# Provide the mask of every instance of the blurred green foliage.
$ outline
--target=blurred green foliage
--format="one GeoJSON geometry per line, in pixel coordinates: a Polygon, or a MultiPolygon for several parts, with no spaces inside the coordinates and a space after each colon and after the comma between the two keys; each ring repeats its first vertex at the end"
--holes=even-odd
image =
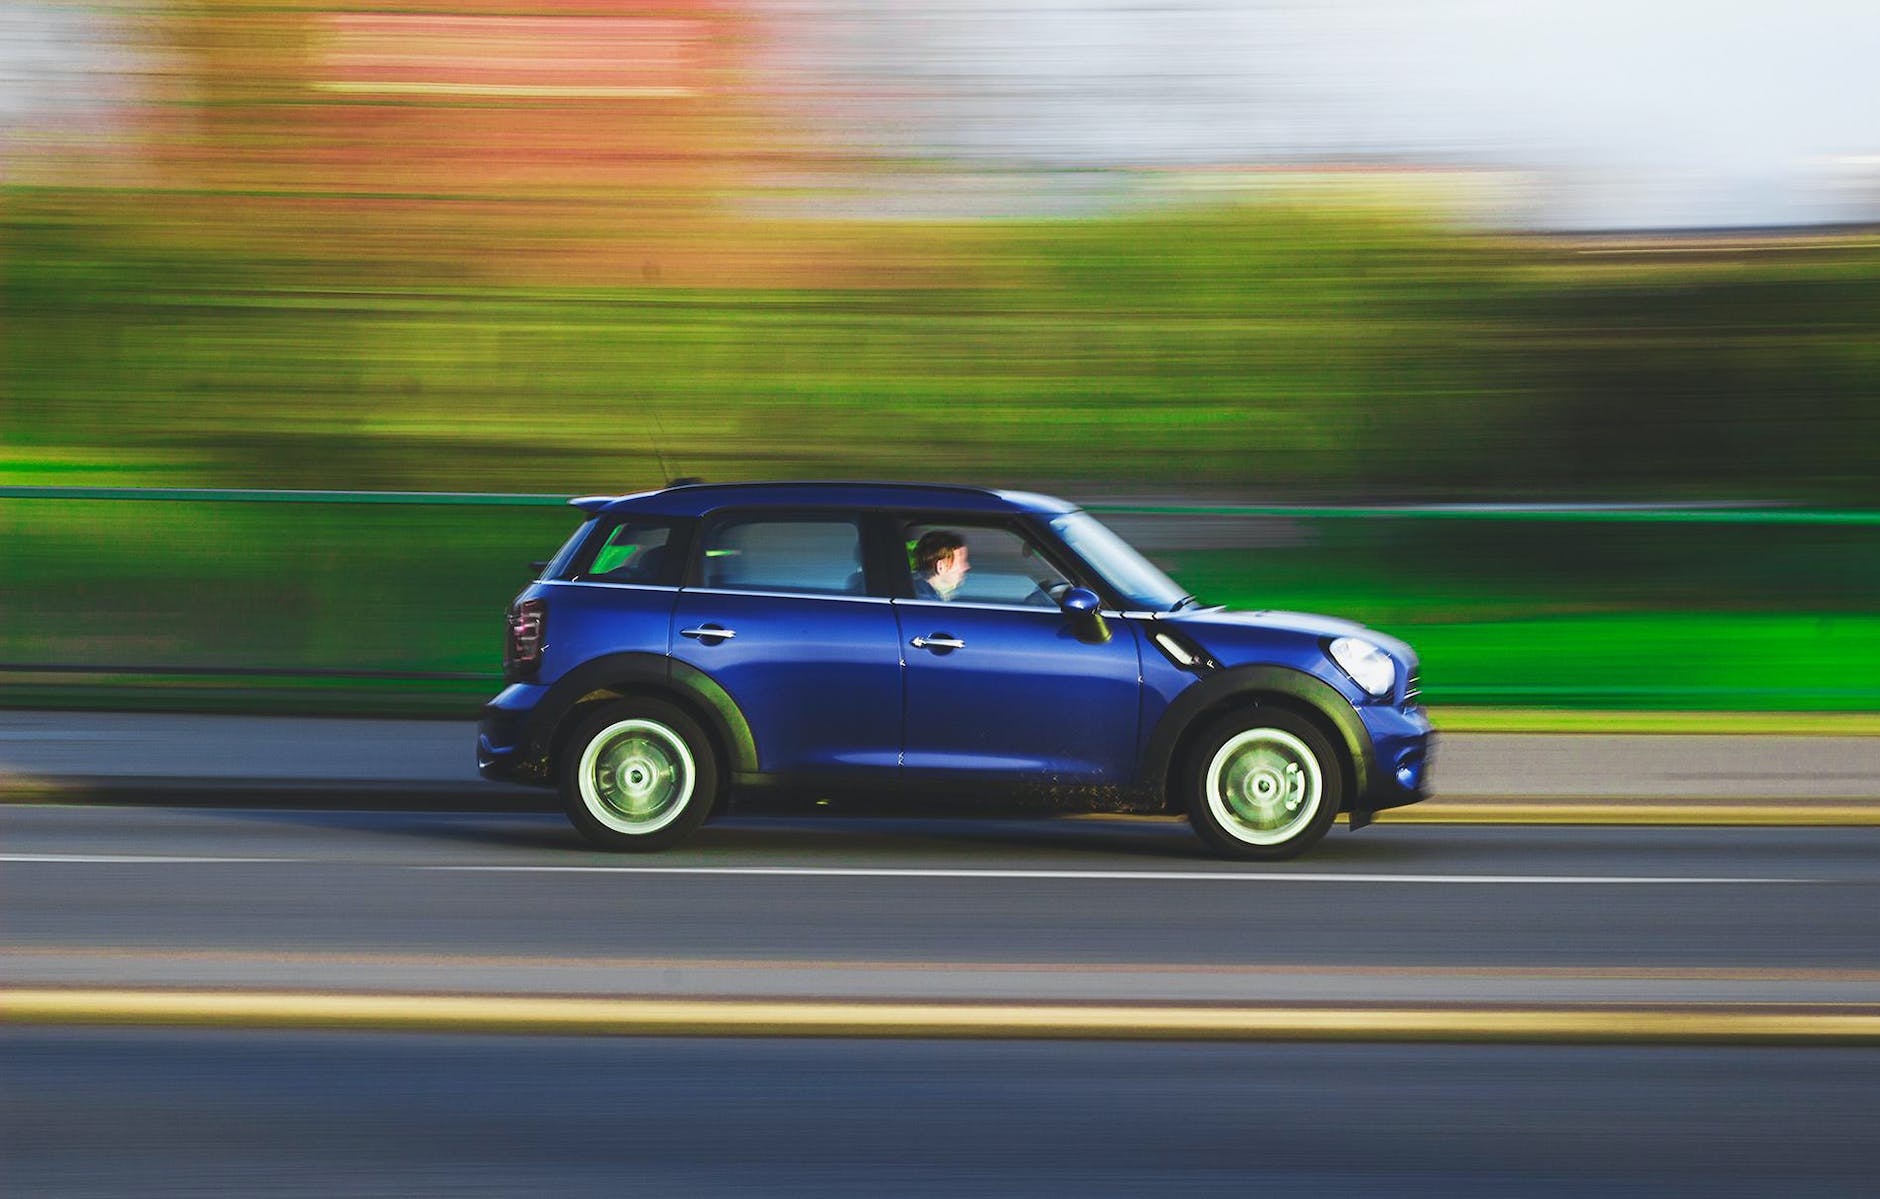
{"type": "Polygon", "coordinates": [[[853,238],[877,267],[871,287],[531,289],[414,267],[252,251],[140,214],[134,199],[17,190],[6,195],[0,481],[555,491],[626,489],[684,472],[717,478],[867,476],[950,478],[1097,492],[1190,489],[1260,495],[1731,498],[1872,502],[1878,494],[1871,447],[1880,443],[1880,243],[1870,238],[1746,251],[1616,254],[1547,242],[1462,236],[1405,217],[1260,205],[1070,221],[770,228],[767,240],[853,238]]]}

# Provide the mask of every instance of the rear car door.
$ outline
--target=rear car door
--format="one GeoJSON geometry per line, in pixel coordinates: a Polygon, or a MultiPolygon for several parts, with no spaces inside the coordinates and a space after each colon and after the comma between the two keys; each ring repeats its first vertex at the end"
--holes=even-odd
{"type": "Polygon", "coordinates": [[[711,676],[736,702],[751,727],[761,773],[893,777],[898,771],[902,704],[898,628],[889,598],[870,594],[863,562],[863,518],[859,513],[767,512],[722,513],[704,520],[688,585],[681,589],[673,613],[671,655],[711,676]]]}

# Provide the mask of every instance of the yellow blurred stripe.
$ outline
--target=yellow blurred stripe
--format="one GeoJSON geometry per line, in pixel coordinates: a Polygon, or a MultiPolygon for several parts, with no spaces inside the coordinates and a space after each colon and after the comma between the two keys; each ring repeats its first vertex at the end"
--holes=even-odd
{"type": "Polygon", "coordinates": [[[544,1035],[724,1036],[1376,1041],[1658,1043],[1720,1042],[1880,1044],[1880,1005],[1659,1005],[1187,1006],[721,1000],[667,1000],[449,995],[70,989],[0,990],[0,1019],[12,1024],[137,1025],[544,1035]]]}

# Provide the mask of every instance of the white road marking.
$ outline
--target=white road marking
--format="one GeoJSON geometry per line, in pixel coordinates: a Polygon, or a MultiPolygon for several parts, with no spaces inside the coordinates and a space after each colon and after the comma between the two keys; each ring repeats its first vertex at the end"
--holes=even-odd
{"type": "Polygon", "coordinates": [[[304,861],[308,859],[267,857],[183,856],[88,854],[0,854],[0,862],[13,863],[135,864],[210,864],[291,863],[304,861]]]}
{"type": "Polygon", "coordinates": [[[1615,876],[1440,875],[1367,873],[1258,873],[1246,872],[1057,870],[752,866],[746,867],[516,865],[433,865],[414,868],[428,871],[720,875],[795,877],[985,878],[990,879],[1363,883],[1460,884],[1541,884],[1702,885],[1812,883],[1823,880],[1772,878],[1615,876]]]}
{"type": "Polygon", "coordinates": [[[0,854],[0,863],[83,864],[307,864],[380,866],[391,869],[425,872],[518,873],[835,878],[869,878],[1280,883],[1366,883],[1440,885],[1721,885],[1818,884],[1834,880],[1774,877],[1490,875],[1454,874],[1256,872],[874,867],[741,866],[605,866],[534,864],[425,864],[283,857],[187,856],[88,854],[0,854]]]}

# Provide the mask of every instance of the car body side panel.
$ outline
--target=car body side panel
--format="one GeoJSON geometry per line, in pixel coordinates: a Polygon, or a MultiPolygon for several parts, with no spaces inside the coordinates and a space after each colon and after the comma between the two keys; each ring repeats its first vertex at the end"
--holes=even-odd
{"type": "Polygon", "coordinates": [[[628,652],[665,656],[669,649],[672,610],[678,594],[676,588],[612,583],[550,581],[537,584],[524,594],[547,603],[542,663],[535,681],[553,685],[565,672],[604,655],[628,652]]]}
{"type": "Polygon", "coordinates": [[[769,774],[857,770],[898,771],[902,697],[896,624],[889,603],[882,599],[685,589],[674,609],[673,660],[710,677],[742,712],[755,737],[759,771],[769,774]],[[684,631],[711,626],[734,631],[733,638],[685,637],[684,631]]]}
{"type": "Polygon", "coordinates": [[[1121,785],[1132,779],[1139,718],[1140,662],[1138,637],[1125,623],[1114,622],[1110,641],[1091,645],[1077,640],[1071,619],[1056,608],[1013,608],[897,599],[901,649],[906,661],[906,724],[904,768],[908,775],[1024,775],[1043,783],[1121,785]],[[939,634],[964,641],[963,649],[914,648],[910,641],[939,634]]]}

